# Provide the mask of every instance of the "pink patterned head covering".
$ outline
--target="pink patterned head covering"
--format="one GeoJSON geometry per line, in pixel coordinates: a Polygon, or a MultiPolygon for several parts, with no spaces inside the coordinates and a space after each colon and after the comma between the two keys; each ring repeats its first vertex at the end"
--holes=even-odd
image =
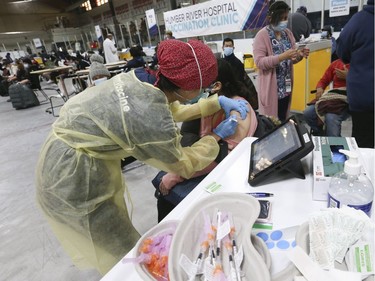
{"type": "Polygon", "coordinates": [[[159,69],[156,74],[157,78],[156,85],[158,82],[160,73],[178,87],[184,90],[194,90],[208,87],[217,77],[218,70],[216,58],[210,48],[203,43],[197,40],[189,40],[187,43],[174,39],[163,41],[159,45],[157,54],[159,65],[159,69]]]}

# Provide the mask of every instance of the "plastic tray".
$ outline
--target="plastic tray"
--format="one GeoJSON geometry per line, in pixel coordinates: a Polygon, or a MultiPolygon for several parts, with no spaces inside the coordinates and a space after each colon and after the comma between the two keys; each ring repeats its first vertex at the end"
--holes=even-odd
{"type": "MultiPolygon", "coordinates": [[[[178,226],[172,242],[169,258],[169,276],[172,281],[187,280],[188,277],[179,264],[181,254],[185,254],[191,261],[194,261],[199,252],[199,242],[201,238],[201,232],[203,224],[203,218],[202,213],[207,212],[210,216],[217,207],[224,212],[228,212],[232,213],[237,235],[237,244],[243,246],[244,258],[242,265],[242,270],[245,275],[242,280],[248,280],[267,281],[271,280],[269,268],[270,264],[269,252],[266,248],[259,251],[265,255],[268,264],[264,261],[264,257],[259,254],[252,242],[256,240],[257,248],[265,246],[257,239],[251,239],[251,229],[260,212],[260,208],[258,200],[246,194],[236,193],[218,193],[205,198],[199,201],[190,208],[178,226]]],[[[228,272],[228,268],[225,267],[227,263],[224,263],[224,271],[228,272]]]]}

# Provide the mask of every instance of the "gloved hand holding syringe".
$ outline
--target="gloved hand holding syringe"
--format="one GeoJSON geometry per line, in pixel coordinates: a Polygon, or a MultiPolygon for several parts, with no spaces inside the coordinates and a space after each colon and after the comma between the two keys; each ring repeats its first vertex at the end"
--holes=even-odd
{"type": "Polygon", "coordinates": [[[234,134],[236,131],[238,125],[237,116],[233,114],[234,115],[231,115],[226,119],[221,122],[213,131],[213,133],[214,133],[222,139],[224,139],[234,134]]]}

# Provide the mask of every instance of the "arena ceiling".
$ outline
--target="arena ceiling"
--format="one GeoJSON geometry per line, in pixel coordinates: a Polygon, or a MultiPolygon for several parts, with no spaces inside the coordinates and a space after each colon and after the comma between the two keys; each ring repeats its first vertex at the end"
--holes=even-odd
{"type": "Polygon", "coordinates": [[[84,0],[0,0],[0,14],[8,14],[6,15],[13,14],[18,15],[34,13],[32,14],[56,14],[60,13],[71,12],[77,9],[84,0]]]}

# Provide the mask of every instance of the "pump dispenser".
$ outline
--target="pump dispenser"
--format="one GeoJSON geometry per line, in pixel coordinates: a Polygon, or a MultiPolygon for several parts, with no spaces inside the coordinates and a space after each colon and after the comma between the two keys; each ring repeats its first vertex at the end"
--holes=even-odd
{"type": "Polygon", "coordinates": [[[362,171],[362,167],[358,160],[358,155],[356,152],[345,150],[339,150],[339,152],[346,155],[348,159],[344,164],[344,170],[334,175],[331,180],[328,192],[328,207],[335,207],[339,208],[344,205],[364,211],[370,217],[374,193],[373,187],[370,180],[368,178],[362,171]]]}
{"type": "Polygon", "coordinates": [[[361,166],[358,160],[358,156],[357,153],[351,151],[345,150],[339,150],[339,152],[345,154],[349,158],[344,164],[344,172],[348,174],[348,175],[357,176],[355,175],[359,176],[361,173],[361,166]]]}

